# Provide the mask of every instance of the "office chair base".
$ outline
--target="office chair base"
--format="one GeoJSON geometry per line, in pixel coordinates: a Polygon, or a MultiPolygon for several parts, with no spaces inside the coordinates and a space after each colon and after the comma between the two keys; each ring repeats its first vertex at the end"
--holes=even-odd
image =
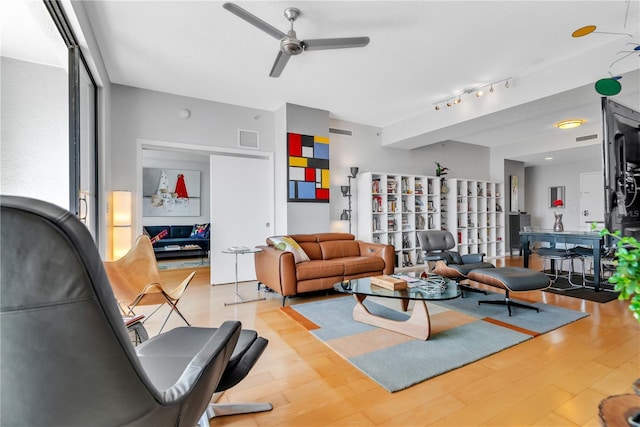
{"type": "MultiPolygon", "coordinates": [[[[485,290],[473,287],[465,284],[460,284],[459,282],[459,287],[461,290],[462,291],[468,291],[472,292],[481,293],[485,295],[487,295],[487,293],[485,290]]],[[[464,297],[464,293],[463,292],[462,297],[464,297]]]]}
{"type": "Polygon", "coordinates": [[[517,307],[535,310],[539,312],[538,308],[533,306],[517,302],[518,301],[512,301],[506,297],[504,300],[490,300],[478,301],[478,305],[483,304],[506,305],[507,307],[509,316],[511,316],[511,307],[517,307]]]}
{"type": "Polygon", "coordinates": [[[272,404],[268,403],[252,403],[230,404],[226,404],[210,403],[198,423],[199,427],[209,427],[209,420],[216,417],[225,416],[271,411],[273,408],[272,404]]]}

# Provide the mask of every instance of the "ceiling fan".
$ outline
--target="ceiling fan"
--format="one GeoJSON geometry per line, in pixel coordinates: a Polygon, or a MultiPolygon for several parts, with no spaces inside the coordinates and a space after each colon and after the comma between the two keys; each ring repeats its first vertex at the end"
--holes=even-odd
{"type": "Polygon", "coordinates": [[[300,10],[292,7],[285,9],[284,14],[287,19],[291,24],[291,28],[286,34],[237,5],[232,3],[224,3],[223,7],[227,10],[260,29],[280,41],[280,48],[273,66],[269,75],[272,77],[279,77],[291,56],[300,54],[304,51],[362,47],[367,46],[370,40],[369,37],[333,38],[323,39],[314,39],[302,40],[298,39],[296,33],[293,28],[293,23],[301,14],[300,10]]]}

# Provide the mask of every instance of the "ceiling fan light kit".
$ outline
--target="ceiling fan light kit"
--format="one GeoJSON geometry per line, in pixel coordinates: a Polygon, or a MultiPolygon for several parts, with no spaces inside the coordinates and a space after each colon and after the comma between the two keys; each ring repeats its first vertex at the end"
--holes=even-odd
{"type": "Polygon", "coordinates": [[[441,110],[441,105],[445,105],[448,107],[462,102],[462,96],[474,94],[477,99],[484,95],[483,89],[490,88],[489,93],[494,94],[494,86],[504,82],[504,88],[509,89],[513,82],[513,77],[508,78],[499,80],[490,83],[478,85],[474,87],[466,88],[462,91],[457,93],[450,97],[441,100],[433,104],[436,111],[441,110]]]}
{"type": "Polygon", "coordinates": [[[299,40],[293,26],[295,21],[300,17],[301,13],[299,9],[292,7],[284,9],[284,16],[291,24],[288,33],[283,32],[257,17],[241,7],[233,3],[224,3],[223,7],[227,10],[275,38],[280,41],[280,50],[279,50],[269,75],[272,77],[279,77],[289,60],[291,56],[296,56],[306,51],[336,49],[362,47],[367,46],[370,40],[369,37],[334,38],[322,39],[299,40]]]}

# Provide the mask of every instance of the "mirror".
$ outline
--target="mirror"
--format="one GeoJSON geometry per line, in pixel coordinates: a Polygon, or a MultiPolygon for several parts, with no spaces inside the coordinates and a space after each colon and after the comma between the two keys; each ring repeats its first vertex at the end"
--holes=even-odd
{"type": "Polygon", "coordinates": [[[566,203],[565,202],[565,186],[558,186],[554,187],[549,187],[549,208],[564,208],[566,203]],[[560,206],[556,206],[555,201],[560,200],[564,203],[560,206]]]}

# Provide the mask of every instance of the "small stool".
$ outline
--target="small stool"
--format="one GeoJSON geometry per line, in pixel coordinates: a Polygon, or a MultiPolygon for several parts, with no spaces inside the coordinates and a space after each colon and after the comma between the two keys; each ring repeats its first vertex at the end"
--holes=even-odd
{"type": "Polygon", "coordinates": [[[544,273],[526,268],[520,267],[504,267],[492,269],[480,269],[469,272],[468,279],[501,289],[505,291],[505,300],[489,300],[479,301],[479,303],[507,305],[509,316],[511,316],[511,306],[533,309],[539,312],[539,308],[510,300],[509,296],[509,292],[520,292],[547,289],[550,285],[550,279],[544,273]]]}

